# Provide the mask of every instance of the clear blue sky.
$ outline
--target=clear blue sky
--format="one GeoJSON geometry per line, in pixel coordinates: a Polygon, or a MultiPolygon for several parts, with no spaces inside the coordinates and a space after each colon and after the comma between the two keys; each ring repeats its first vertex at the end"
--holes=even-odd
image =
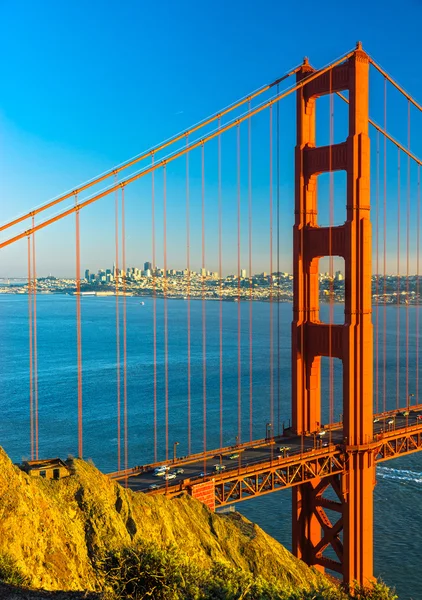
{"type": "MultiPolygon", "coordinates": [[[[101,0],[62,2],[26,0],[0,3],[2,68],[0,98],[1,153],[0,158],[0,219],[1,223],[133,156],[282,74],[308,55],[314,65],[321,66],[354,47],[357,40],[420,101],[422,97],[420,31],[422,8],[420,0],[339,3],[332,1],[322,3],[238,0],[226,1],[163,0],[153,3],[131,0],[116,2],[101,0]]],[[[83,218],[82,267],[105,267],[112,263],[112,242],[99,244],[112,229],[112,205],[109,201],[106,217],[92,209],[83,218]]],[[[39,273],[72,274],[74,270],[73,246],[63,235],[72,231],[73,224],[56,228],[50,237],[39,235],[39,273]]],[[[151,259],[149,234],[142,232],[142,216],[150,215],[148,190],[141,188],[127,200],[137,204],[129,224],[128,263],[139,265],[151,259]]],[[[25,273],[25,243],[1,254],[0,276],[25,273]]],[[[258,227],[255,237],[256,270],[266,270],[266,226],[258,227]]],[[[280,179],[284,215],[293,210],[291,164],[280,179]]],[[[174,218],[182,223],[183,189],[182,175],[174,174],[174,218]]],[[[209,268],[216,268],[215,206],[211,198],[210,213],[209,268]]],[[[184,267],[184,251],[170,224],[169,243],[176,245],[168,266],[184,267]]],[[[235,246],[226,246],[226,270],[236,269],[235,246]]],[[[412,129],[415,152],[422,156],[422,143],[412,129]]],[[[254,182],[258,189],[254,197],[266,196],[258,174],[254,182]]],[[[406,123],[392,132],[406,142],[406,123]]],[[[235,179],[228,177],[229,195],[235,197],[235,179]]],[[[215,195],[215,175],[208,176],[208,188],[215,195]]],[[[198,207],[199,193],[192,193],[193,211],[198,207]]],[[[226,226],[225,235],[237,235],[234,219],[231,230],[226,226]]],[[[295,115],[283,116],[289,131],[295,115]]],[[[281,257],[281,268],[289,269],[290,259],[281,257]]],[[[242,229],[243,251],[247,245],[246,229],[242,229]]],[[[293,147],[283,149],[293,162],[293,147]]],[[[291,214],[283,220],[290,232],[291,214]]],[[[198,192],[199,181],[192,181],[193,191],[198,192]]],[[[375,117],[382,122],[382,111],[375,117]]]]}

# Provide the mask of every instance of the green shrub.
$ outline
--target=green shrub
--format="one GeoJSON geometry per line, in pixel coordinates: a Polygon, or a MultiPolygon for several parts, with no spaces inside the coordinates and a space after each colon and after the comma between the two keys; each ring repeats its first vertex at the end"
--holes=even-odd
{"type": "Polygon", "coordinates": [[[20,586],[24,586],[29,584],[29,580],[24,576],[13,558],[6,554],[0,554],[0,581],[13,585],[20,586]]]}
{"type": "Polygon", "coordinates": [[[396,596],[381,583],[376,583],[371,589],[355,587],[354,595],[337,587],[329,585],[310,590],[298,588],[288,584],[280,585],[239,569],[215,562],[210,569],[201,569],[174,546],[163,548],[151,543],[142,542],[133,547],[127,547],[109,554],[102,563],[106,576],[107,584],[112,590],[116,599],[135,600],[149,599],[160,600],[351,600],[397,600],[396,596]]]}

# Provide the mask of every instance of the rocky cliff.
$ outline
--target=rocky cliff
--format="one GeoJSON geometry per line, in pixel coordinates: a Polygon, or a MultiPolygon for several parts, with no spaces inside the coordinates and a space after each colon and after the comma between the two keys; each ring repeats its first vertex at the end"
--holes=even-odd
{"type": "Polygon", "coordinates": [[[144,541],[153,542],[163,548],[171,544],[180,548],[199,568],[210,568],[216,561],[271,580],[293,584],[305,588],[317,582],[319,576],[295,558],[277,542],[258,527],[236,513],[225,515],[214,514],[197,501],[185,495],[171,500],[161,496],[150,497],[132,492],[111,481],[92,465],[79,460],[72,461],[73,476],[57,481],[31,478],[13,465],[5,453],[0,448],[0,559],[13,562],[31,586],[48,590],[85,590],[92,591],[104,589],[105,577],[101,562],[107,553],[144,541]]]}

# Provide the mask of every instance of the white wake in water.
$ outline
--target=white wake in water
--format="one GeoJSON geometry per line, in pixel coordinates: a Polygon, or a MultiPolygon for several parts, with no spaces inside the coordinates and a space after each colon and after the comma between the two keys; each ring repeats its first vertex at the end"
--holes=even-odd
{"type": "Polygon", "coordinates": [[[378,478],[385,479],[402,481],[406,481],[416,483],[422,483],[422,473],[409,470],[399,469],[392,468],[379,466],[377,469],[377,474],[378,478]]]}

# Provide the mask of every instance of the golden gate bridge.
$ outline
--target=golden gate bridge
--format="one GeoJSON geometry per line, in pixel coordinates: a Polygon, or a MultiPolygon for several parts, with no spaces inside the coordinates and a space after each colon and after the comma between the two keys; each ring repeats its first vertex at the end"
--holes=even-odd
{"type": "Polygon", "coordinates": [[[420,160],[411,148],[411,111],[422,112],[422,106],[376,63],[359,45],[322,69],[315,69],[306,58],[300,66],[174,137],[101,175],[1,226],[3,249],[26,242],[28,309],[30,451],[32,460],[40,460],[39,423],[37,288],[37,236],[64,218],[75,218],[78,457],[84,457],[83,362],[81,287],[81,213],[107,196],[115,196],[114,244],[117,275],[115,279],[117,470],[108,476],[139,492],[172,496],[187,492],[213,509],[287,488],[293,489],[292,513],[293,553],[311,565],[340,574],[346,583],[371,581],[373,577],[373,496],[377,463],[422,450],[422,405],[419,398],[419,348],[420,160]],[[126,188],[141,179],[150,182],[153,309],[153,362],[154,366],[152,462],[129,465],[127,339],[126,188]],[[291,424],[274,433],[276,406],[274,380],[279,365],[274,364],[275,348],[280,342],[279,330],[274,336],[274,308],[278,293],[274,273],[279,274],[280,246],[280,104],[288,98],[296,98],[296,128],[293,247],[293,314],[291,336],[292,367],[291,424]],[[170,252],[168,236],[169,169],[177,163],[184,169],[186,234],[184,242],[186,255],[187,399],[187,455],[178,458],[170,443],[169,332],[168,298],[172,296],[167,276],[170,252]],[[253,437],[253,404],[261,400],[253,394],[253,250],[253,200],[252,124],[266,131],[266,147],[260,142],[259,153],[268,167],[268,225],[266,236],[269,265],[270,352],[269,405],[266,437],[258,440],[253,437]],[[225,160],[221,141],[229,137],[236,158],[230,163],[234,182],[236,219],[232,229],[237,255],[237,437],[234,445],[223,447],[224,407],[222,309],[223,295],[223,211],[225,196],[222,173],[225,160]],[[206,248],[206,164],[208,159],[216,178],[219,321],[219,448],[209,448],[207,441],[207,365],[206,248]],[[387,390],[386,331],[386,286],[391,226],[396,227],[397,343],[396,390],[387,390]],[[335,256],[344,259],[345,279],[344,323],[333,323],[333,293],[329,294],[329,321],[322,322],[319,301],[319,262],[327,256],[332,282],[335,256]],[[201,262],[202,398],[192,394],[191,347],[192,259],[201,262]],[[245,292],[241,286],[242,242],[246,238],[249,288],[248,407],[249,428],[243,430],[241,301],[245,292]],[[159,414],[159,378],[157,367],[157,300],[159,295],[156,274],[158,250],[163,261],[164,410],[159,414]],[[395,138],[387,128],[387,90],[391,87],[406,102],[407,144],[395,138]],[[191,236],[193,215],[190,183],[195,176],[199,182],[200,252],[194,254],[191,236]],[[335,225],[334,174],[338,170],[346,173],[345,220],[335,225]],[[384,125],[369,117],[371,78],[382,85],[384,125]],[[192,409],[197,402],[203,404],[202,452],[192,452],[192,409]],[[328,144],[318,144],[317,99],[328,96],[328,144]],[[334,358],[342,361],[342,421],[334,420],[334,358]],[[334,105],[340,99],[349,111],[342,127],[347,136],[335,144],[334,105]],[[396,162],[397,193],[395,198],[397,214],[391,215],[388,184],[392,170],[387,160],[387,145],[396,162]],[[322,200],[318,196],[318,178],[328,173],[328,226],[319,222],[322,200]],[[411,265],[416,266],[416,330],[410,331],[409,309],[411,265]],[[154,486],[153,471],[171,465],[181,476],[154,486]],[[321,398],[321,357],[329,358],[329,398],[321,398]],[[370,220],[371,161],[375,192],[375,247],[370,220]],[[161,417],[165,426],[165,459],[159,461],[158,428],[161,417]],[[329,423],[322,425],[322,403],[328,399],[329,423]],[[375,320],[373,316],[372,274],[375,257],[375,320]],[[404,380],[400,378],[400,355],[404,352],[406,366],[404,380]],[[400,305],[405,312],[405,334],[401,338],[400,305]],[[369,145],[372,133],[376,135],[375,162],[369,145]],[[416,364],[414,381],[410,381],[409,366],[411,358],[416,364]],[[394,408],[387,407],[387,395],[395,394],[394,408]],[[401,197],[403,172],[406,180],[405,199],[401,197]],[[295,78],[289,88],[281,86],[295,78]]]}

